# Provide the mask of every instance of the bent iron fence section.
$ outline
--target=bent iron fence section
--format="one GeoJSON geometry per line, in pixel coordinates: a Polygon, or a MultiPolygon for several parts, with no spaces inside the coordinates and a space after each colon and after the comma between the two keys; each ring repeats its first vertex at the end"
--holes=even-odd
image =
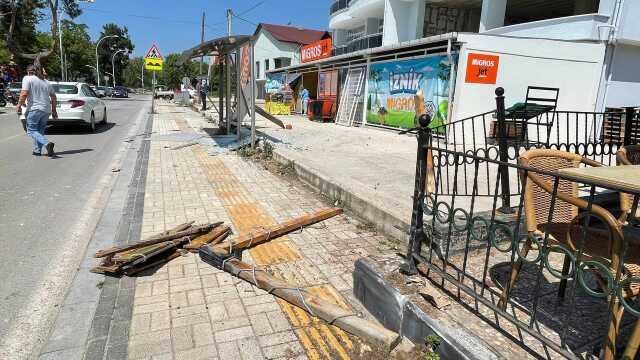
{"type": "Polygon", "coordinates": [[[494,326],[504,331],[506,322],[517,330],[524,348],[534,352],[525,339],[533,339],[545,349],[543,354],[535,352],[535,356],[577,358],[603,351],[605,358],[612,358],[617,348],[625,345],[637,325],[640,338],[640,305],[636,303],[640,290],[640,252],[640,244],[632,241],[640,230],[635,223],[615,223],[618,214],[606,215],[596,203],[597,193],[604,191],[629,194],[634,198],[631,214],[635,214],[640,193],[583,180],[579,181],[583,196],[580,205],[568,212],[563,210],[571,207],[562,194],[577,180],[548,169],[517,163],[517,158],[528,149],[548,148],[571,152],[607,165],[615,165],[615,153],[620,142],[607,140],[602,131],[604,118],[623,119],[622,113],[550,112],[528,120],[525,128],[508,130],[509,122],[499,110],[431,129],[425,116],[417,130],[418,144],[411,233],[405,272],[415,274],[419,263],[426,266],[426,276],[462,302],[473,299],[468,307],[476,310],[485,321],[495,322],[494,326]],[[539,227],[531,226],[533,211],[525,198],[525,189],[533,178],[547,180],[551,190],[535,211],[539,227]],[[491,136],[494,118],[498,123],[497,136],[491,136]],[[513,191],[504,193],[505,184],[515,186],[513,191]],[[608,248],[604,257],[595,252],[608,248]],[[554,230],[559,223],[564,232],[554,230]]]}

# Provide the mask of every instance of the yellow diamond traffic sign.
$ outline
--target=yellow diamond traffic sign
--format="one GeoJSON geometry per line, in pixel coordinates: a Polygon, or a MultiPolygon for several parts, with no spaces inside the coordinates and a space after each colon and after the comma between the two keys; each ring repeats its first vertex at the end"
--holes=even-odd
{"type": "Polygon", "coordinates": [[[162,71],[163,65],[163,59],[161,58],[145,58],[144,60],[145,64],[145,68],[146,70],[155,71],[162,71]]]}

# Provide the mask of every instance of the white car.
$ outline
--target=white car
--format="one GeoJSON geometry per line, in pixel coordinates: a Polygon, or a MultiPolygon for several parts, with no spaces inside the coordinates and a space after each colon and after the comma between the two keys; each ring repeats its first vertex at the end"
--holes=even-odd
{"type": "MultiPolygon", "coordinates": [[[[54,119],[50,116],[49,123],[51,125],[74,123],[86,124],[91,132],[95,132],[97,123],[107,124],[107,109],[105,104],[91,88],[88,84],[84,83],[68,82],[50,82],[56,94],[58,119],[54,119]]],[[[24,123],[24,108],[21,118],[24,123]]]]}

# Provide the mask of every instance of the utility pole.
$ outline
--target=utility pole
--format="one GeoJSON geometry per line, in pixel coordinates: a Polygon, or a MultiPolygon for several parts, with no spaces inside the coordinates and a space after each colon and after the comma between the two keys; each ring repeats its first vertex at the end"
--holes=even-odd
{"type": "Polygon", "coordinates": [[[144,94],[144,88],[145,90],[144,83],[144,60],[143,60],[141,68],[141,83],[143,92],[144,94]]]}
{"type": "MultiPolygon", "coordinates": [[[[201,21],[201,46],[204,42],[205,28],[205,13],[203,10],[201,21]]],[[[201,56],[200,67],[199,71],[201,76],[203,73],[203,68],[204,56],[201,56]]]]}
{"type": "Polygon", "coordinates": [[[58,25],[59,39],[60,61],[60,69],[61,79],[62,81],[66,81],[64,70],[63,46],[62,41],[62,30],[61,21],[62,13],[63,12],[58,9],[57,8],[58,14],[58,25]]]}

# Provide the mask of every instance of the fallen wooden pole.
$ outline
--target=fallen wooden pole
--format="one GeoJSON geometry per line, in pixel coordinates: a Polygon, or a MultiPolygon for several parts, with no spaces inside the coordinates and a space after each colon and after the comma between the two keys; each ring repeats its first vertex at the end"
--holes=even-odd
{"type": "Polygon", "coordinates": [[[342,208],[326,208],[311,214],[306,214],[300,217],[278,224],[262,228],[255,233],[251,232],[235,239],[229,240],[212,247],[217,254],[230,254],[232,251],[245,249],[258,244],[266,242],[294,231],[338,215],[343,213],[342,208]]]}
{"type": "Polygon", "coordinates": [[[214,228],[222,224],[222,222],[216,222],[218,223],[196,226],[191,226],[188,229],[167,234],[152,237],[134,244],[123,246],[118,246],[98,251],[94,256],[97,258],[101,258],[130,250],[155,244],[184,237],[197,235],[211,231],[214,228]]]}
{"type": "MultiPolygon", "coordinates": [[[[360,317],[351,311],[338,306],[274,277],[269,274],[235,258],[229,258],[223,262],[222,270],[230,273],[306,311],[311,315],[319,318],[349,333],[381,346],[387,351],[391,351],[400,341],[400,335],[380,325],[360,317]]],[[[204,246],[199,253],[202,260],[217,267],[215,260],[211,261],[211,257],[216,255],[211,253],[211,248],[204,246]]]]}
{"type": "Polygon", "coordinates": [[[208,233],[200,236],[194,239],[187,244],[183,247],[184,249],[197,252],[201,246],[209,244],[214,245],[219,243],[223,241],[231,232],[231,228],[227,226],[221,226],[214,229],[208,233]]]}
{"type": "Polygon", "coordinates": [[[179,246],[189,241],[189,237],[186,236],[179,239],[171,240],[161,243],[163,245],[145,254],[140,254],[131,261],[127,263],[123,266],[123,270],[129,269],[135,266],[146,262],[156,256],[166,252],[179,246]]]}

